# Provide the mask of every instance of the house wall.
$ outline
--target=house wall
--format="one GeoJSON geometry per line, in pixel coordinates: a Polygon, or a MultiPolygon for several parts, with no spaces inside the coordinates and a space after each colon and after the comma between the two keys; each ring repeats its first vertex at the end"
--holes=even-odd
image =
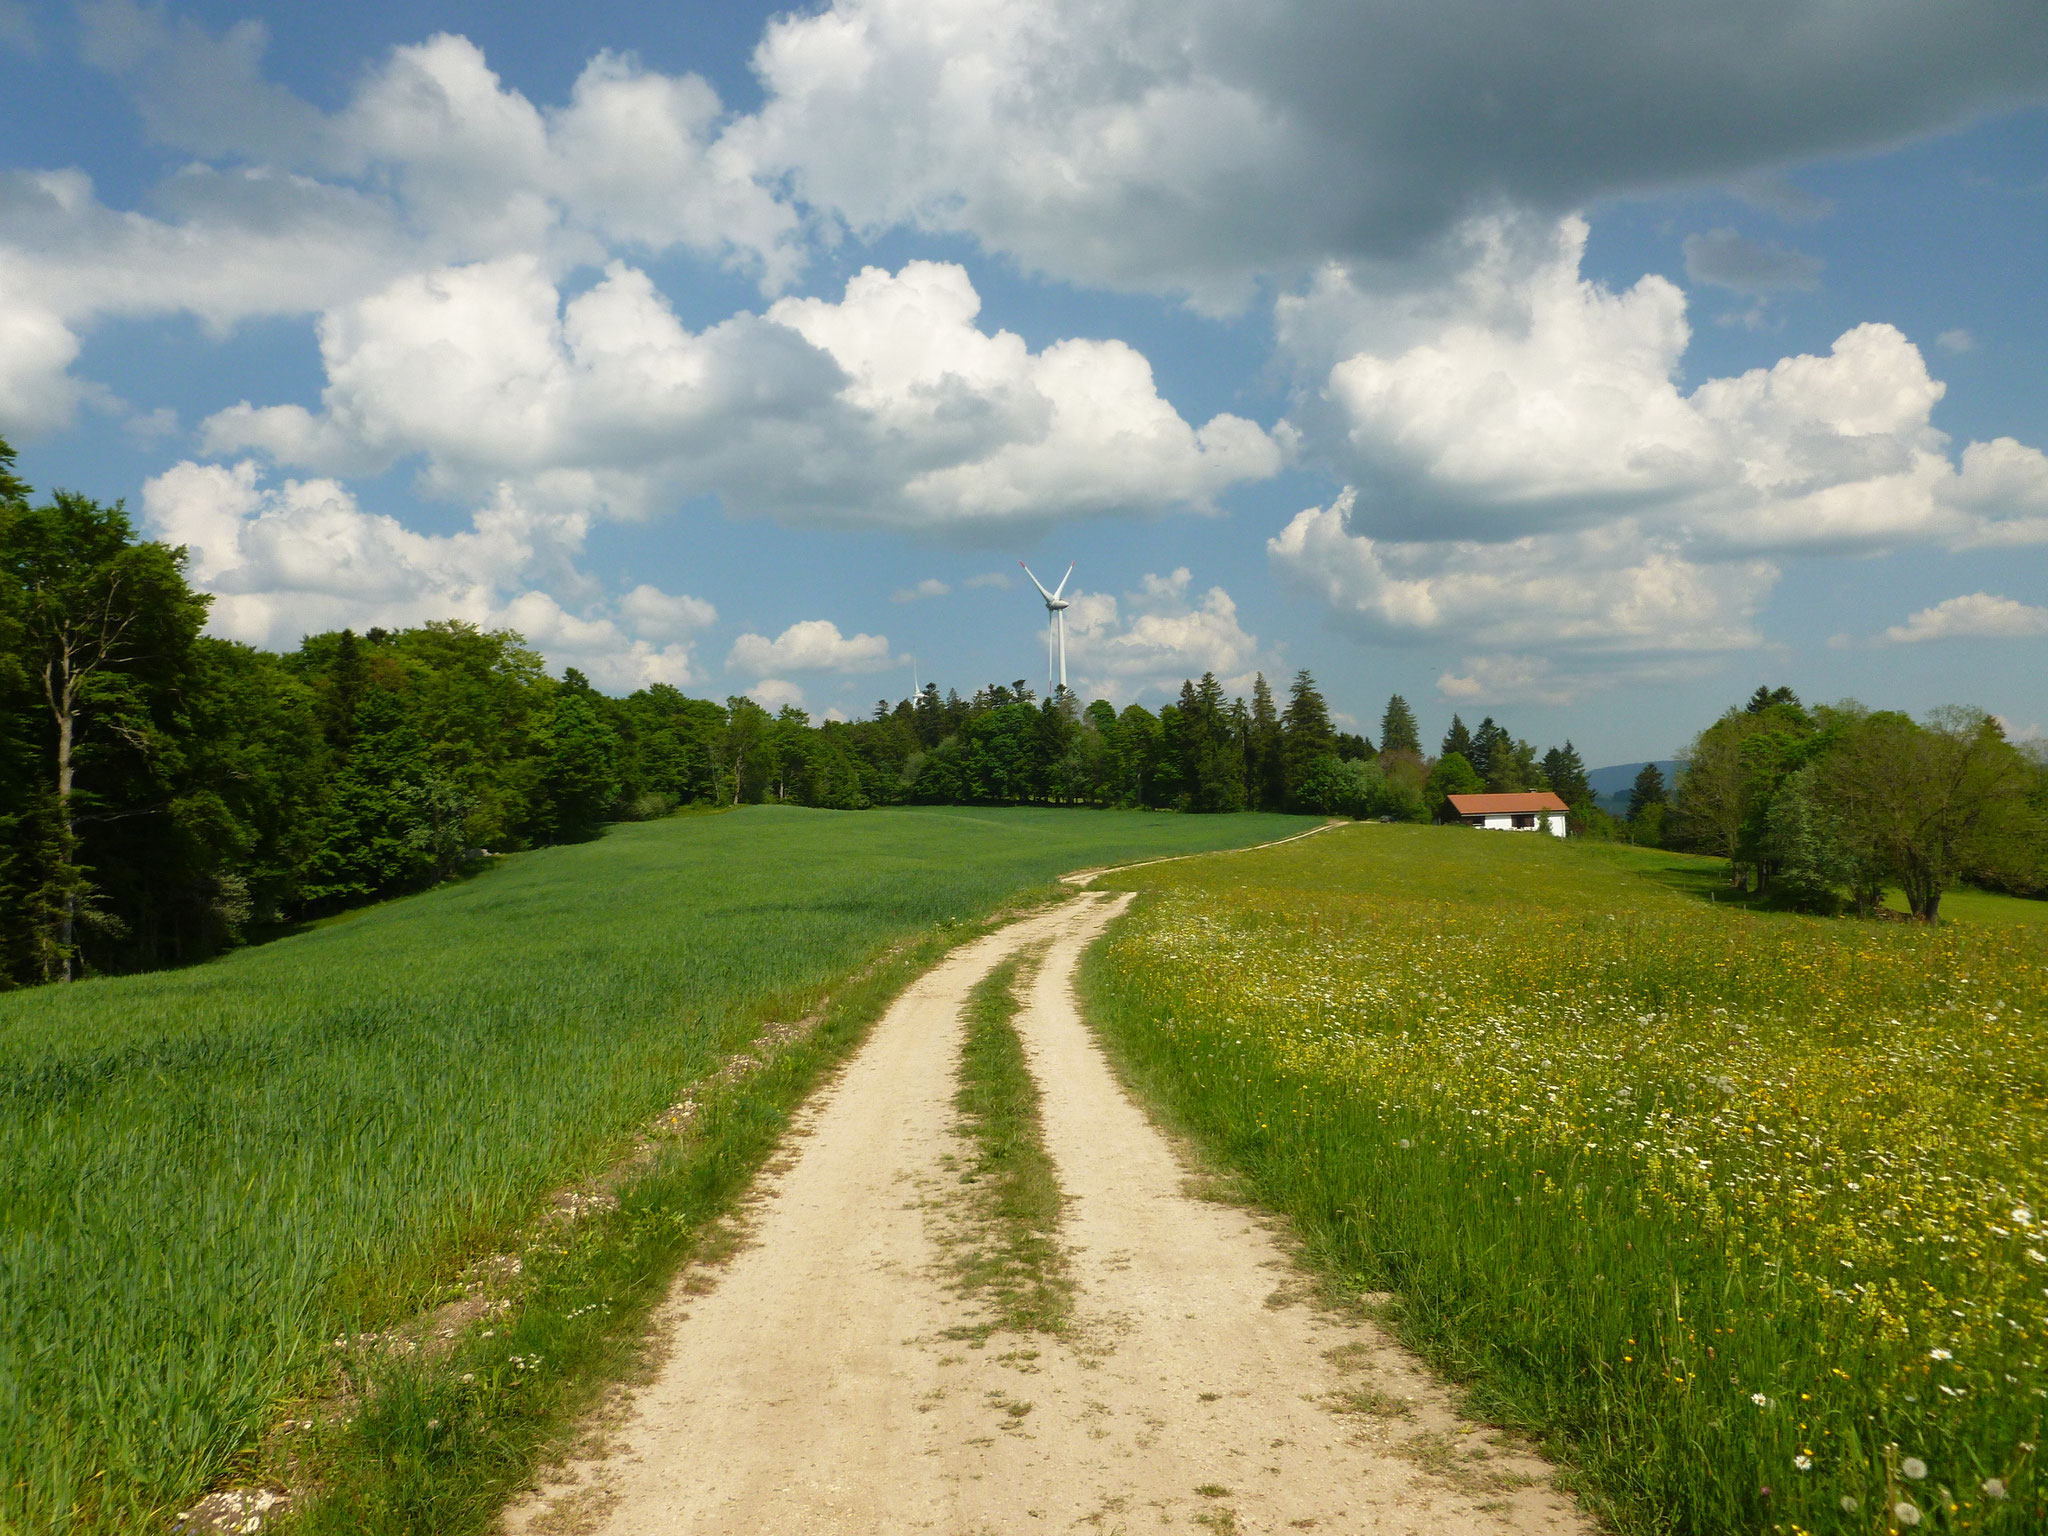
{"type": "Polygon", "coordinates": [[[1562,838],[1568,836],[1567,819],[1564,812],[1538,812],[1534,826],[1519,828],[1514,827],[1512,814],[1490,814],[1475,818],[1466,818],[1466,824],[1484,829],[1499,830],[1548,831],[1551,835],[1562,838]]]}

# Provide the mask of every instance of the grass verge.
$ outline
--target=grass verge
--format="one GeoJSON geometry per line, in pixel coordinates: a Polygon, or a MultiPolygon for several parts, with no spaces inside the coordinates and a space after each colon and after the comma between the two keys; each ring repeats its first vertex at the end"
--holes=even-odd
{"type": "Polygon", "coordinates": [[[793,1113],[826,1075],[847,1058],[902,989],[957,943],[1017,914],[1014,907],[986,924],[923,937],[835,994],[814,1031],[778,1051],[760,1070],[702,1095],[688,1132],[618,1192],[618,1204],[567,1227],[542,1226],[524,1248],[522,1279],[511,1311],[487,1328],[472,1328],[446,1360],[383,1359],[357,1375],[362,1390],[349,1423],[319,1426],[287,1445],[288,1466],[274,1462],[271,1471],[309,1480],[315,1493],[290,1519],[288,1530],[306,1536],[376,1531],[382,1536],[454,1536],[487,1529],[576,1424],[649,1347],[647,1320],[681,1266],[720,1243],[720,1222],[781,1142],[793,1113]]]}
{"type": "Polygon", "coordinates": [[[986,1295],[994,1317],[973,1331],[983,1338],[993,1331],[1061,1333],[1070,1321],[1074,1288],[1057,1235],[1064,1201],[1053,1162],[1044,1144],[1039,1093],[1013,1020],[1021,1005],[1016,992],[1028,961],[1020,955],[999,965],[971,991],[966,1011],[967,1025],[956,1105],[976,1154],[961,1176],[975,1208],[954,1261],[956,1282],[962,1293],[986,1295]]]}

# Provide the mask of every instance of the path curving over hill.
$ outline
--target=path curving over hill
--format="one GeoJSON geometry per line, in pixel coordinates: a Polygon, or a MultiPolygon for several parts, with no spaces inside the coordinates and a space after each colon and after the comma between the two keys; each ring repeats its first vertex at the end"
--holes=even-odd
{"type": "Polygon", "coordinates": [[[668,1352],[656,1375],[601,1433],[602,1446],[507,1514],[508,1531],[646,1536],[721,1533],[980,1533],[1166,1530],[1573,1534],[1591,1529],[1537,1461],[1453,1414],[1450,1397],[1373,1328],[1313,1307],[1279,1240],[1249,1212],[1196,1198],[1174,1150],[1122,1091],[1080,1018],[1071,983],[1081,953],[1130,898],[1088,893],[962,947],[903,994],[841,1077],[809,1107],[748,1211],[748,1241],[710,1285],[687,1276],[655,1322],[668,1352]],[[976,1346],[979,1305],[947,1288],[947,1204],[962,1198],[954,1096],[965,1000],[973,984],[1012,953],[1045,953],[1015,1022],[1042,1093],[1044,1135],[1069,1201],[1064,1226],[1080,1321],[1067,1337],[997,1333],[976,1346]]]}

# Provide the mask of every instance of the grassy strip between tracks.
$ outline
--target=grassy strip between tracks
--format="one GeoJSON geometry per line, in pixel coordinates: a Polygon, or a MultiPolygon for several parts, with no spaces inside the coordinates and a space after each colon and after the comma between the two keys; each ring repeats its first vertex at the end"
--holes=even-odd
{"type": "Polygon", "coordinates": [[[1347,1289],[1394,1292],[1397,1330],[1445,1374],[1468,1385],[1475,1411],[1536,1432],[1568,1459],[1587,1501],[1621,1531],[1697,1536],[1743,1533],[2048,1530],[2039,1448],[2048,1408],[2048,948],[2039,925],[1995,921],[1920,927],[1730,911],[1668,889],[1658,868],[1590,848],[1455,829],[1358,826],[1279,849],[1110,877],[1148,893],[1088,956],[1081,975],[1093,1022],[1133,1088],[1298,1227],[1311,1262],[1347,1289]]]}
{"type": "Polygon", "coordinates": [[[1014,1020],[1021,1007],[1016,988],[1030,965],[1028,957],[1015,957],[999,965],[972,990],[966,1012],[967,1025],[956,1105],[977,1155],[962,1173],[975,1209],[955,1264],[961,1291],[985,1294],[993,1306],[992,1328],[1021,1332],[1060,1332],[1070,1319],[1073,1291],[1058,1233],[1064,1199],[1043,1135],[1040,1092],[1031,1073],[1014,1020]]]}

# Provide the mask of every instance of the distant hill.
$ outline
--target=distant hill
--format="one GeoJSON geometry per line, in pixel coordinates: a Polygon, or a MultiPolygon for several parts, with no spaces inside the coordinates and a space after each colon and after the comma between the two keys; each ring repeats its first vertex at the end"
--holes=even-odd
{"type": "MultiPolygon", "coordinates": [[[[1587,780],[1601,808],[1616,816],[1623,816],[1627,812],[1629,796],[1635,777],[1645,765],[1642,761],[1596,768],[1588,771],[1587,780]]],[[[1676,760],[1658,760],[1656,765],[1664,775],[1668,789],[1672,785],[1678,765],[1676,760]]]]}

